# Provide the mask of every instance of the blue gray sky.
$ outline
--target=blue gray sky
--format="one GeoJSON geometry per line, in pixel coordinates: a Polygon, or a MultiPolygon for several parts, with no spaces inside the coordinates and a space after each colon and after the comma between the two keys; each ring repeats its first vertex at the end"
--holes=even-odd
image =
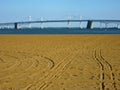
{"type": "Polygon", "coordinates": [[[119,11],[120,5],[120,0],[0,0],[0,22],[7,22],[20,21],[24,21],[28,20],[28,17],[31,16],[32,18],[32,20],[38,20],[41,18],[39,17],[44,17],[46,19],[66,19],[68,15],[69,16],[70,16],[74,19],[79,19],[79,18],[81,15],[83,19],[120,19],[120,9],[119,11]]]}

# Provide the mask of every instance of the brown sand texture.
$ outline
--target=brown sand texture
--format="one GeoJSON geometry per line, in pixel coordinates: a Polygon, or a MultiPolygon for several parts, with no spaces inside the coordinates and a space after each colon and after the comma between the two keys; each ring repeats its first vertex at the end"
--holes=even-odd
{"type": "Polygon", "coordinates": [[[120,90],[120,35],[0,35],[0,90],[120,90]]]}

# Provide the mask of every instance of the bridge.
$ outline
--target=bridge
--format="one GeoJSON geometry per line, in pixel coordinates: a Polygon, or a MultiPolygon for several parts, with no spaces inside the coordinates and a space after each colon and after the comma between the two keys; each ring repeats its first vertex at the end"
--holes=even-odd
{"type": "MultiPolygon", "coordinates": [[[[38,23],[42,24],[41,25],[41,28],[43,28],[42,25],[44,23],[67,23],[67,28],[70,28],[70,23],[72,22],[76,22],[80,23],[80,29],[82,27],[81,24],[82,22],[86,22],[86,28],[89,29],[93,29],[94,27],[94,23],[97,23],[95,22],[102,24],[100,23],[104,23],[106,27],[107,28],[108,28],[108,24],[113,23],[114,25],[115,23],[117,27],[115,27],[119,29],[120,27],[120,20],[40,20],[38,21],[29,21],[15,22],[1,23],[0,24],[0,28],[4,29],[4,27],[14,26],[12,27],[15,29],[20,29],[21,28],[20,25],[24,25],[29,24],[30,29],[31,28],[31,24],[38,23]]],[[[99,28],[101,28],[100,26],[99,28]]]]}

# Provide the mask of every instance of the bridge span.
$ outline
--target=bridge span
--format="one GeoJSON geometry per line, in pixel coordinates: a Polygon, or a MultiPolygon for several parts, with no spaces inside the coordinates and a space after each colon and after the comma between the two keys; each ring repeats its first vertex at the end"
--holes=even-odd
{"type": "MultiPolygon", "coordinates": [[[[77,22],[81,24],[82,22],[86,22],[87,23],[86,26],[87,29],[91,29],[95,27],[94,26],[93,24],[97,22],[98,23],[104,23],[107,29],[107,25],[111,23],[113,23],[117,25],[117,28],[120,28],[120,20],[40,20],[38,21],[27,21],[15,22],[1,23],[0,22],[0,27],[4,26],[2,27],[7,26],[13,26],[15,30],[16,29],[20,29],[20,25],[24,25],[28,24],[39,23],[43,24],[44,23],[60,23],[58,22],[63,23],[67,23],[67,28],[70,28],[70,23],[73,22],[77,22]]],[[[42,29],[42,26],[41,27],[42,29]]]]}

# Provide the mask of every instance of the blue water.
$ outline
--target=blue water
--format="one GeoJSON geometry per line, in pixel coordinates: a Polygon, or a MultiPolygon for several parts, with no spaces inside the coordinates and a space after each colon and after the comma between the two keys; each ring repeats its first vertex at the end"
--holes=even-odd
{"type": "Polygon", "coordinates": [[[120,34],[120,29],[87,29],[73,28],[69,29],[65,28],[47,28],[41,29],[37,28],[33,28],[31,29],[18,29],[20,30],[14,29],[0,29],[0,34],[120,34]]]}

